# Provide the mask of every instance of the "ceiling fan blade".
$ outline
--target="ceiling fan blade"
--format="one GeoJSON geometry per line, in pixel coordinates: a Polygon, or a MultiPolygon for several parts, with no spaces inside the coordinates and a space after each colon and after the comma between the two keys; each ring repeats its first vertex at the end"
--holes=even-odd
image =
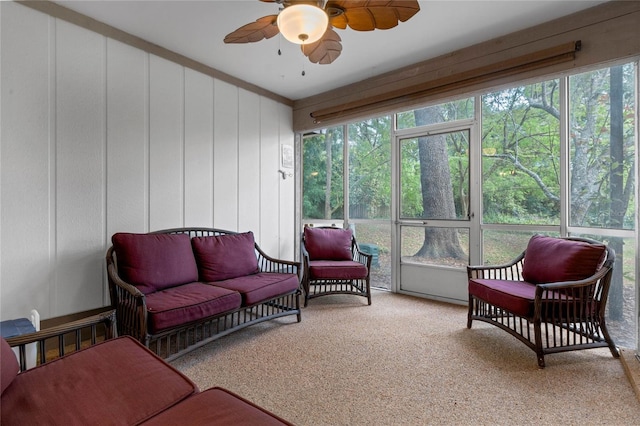
{"type": "Polygon", "coordinates": [[[399,22],[403,22],[414,16],[421,9],[417,0],[363,0],[359,1],[347,0],[329,0],[326,5],[327,10],[334,8],[343,10],[342,14],[331,18],[331,24],[336,27],[343,29],[347,26],[354,30],[361,31],[370,31],[376,29],[389,29],[395,27],[399,22]]]}
{"type": "Polygon", "coordinates": [[[258,19],[255,22],[244,25],[226,36],[224,40],[225,43],[247,43],[260,41],[264,39],[268,39],[278,34],[279,32],[278,26],[276,25],[277,15],[269,15],[258,19]]]}
{"type": "Polygon", "coordinates": [[[301,49],[304,55],[307,56],[312,63],[329,64],[336,60],[340,55],[342,50],[341,39],[339,35],[331,28],[328,28],[322,38],[314,43],[301,45],[301,49]]]}

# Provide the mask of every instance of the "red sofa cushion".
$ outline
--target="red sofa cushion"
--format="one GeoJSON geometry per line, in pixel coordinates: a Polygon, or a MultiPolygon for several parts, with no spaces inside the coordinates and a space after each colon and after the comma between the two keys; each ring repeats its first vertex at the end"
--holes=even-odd
{"type": "Polygon", "coordinates": [[[253,274],[258,272],[258,266],[253,232],[204,237],[195,237],[191,240],[198,266],[200,280],[209,282],[229,279],[253,274]]]}
{"type": "Polygon", "coordinates": [[[237,292],[214,286],[207,285],[200,282],[195,282],[148,294],[146,298],[148,313],[148,326],[150,334],[154,334],[166,329],[239,308],[242,302],[242,296],[237,292]]]}
{"type": "Polygon", "coordinates": [[[602,265],[607,248],[601,244],[591,244],[586,242],[567,240],[539,235],[534,235],[530,240],[526,249],[522,274],[524,280],[534,284],[581,280],[592,276],[602,265]]]}
{"type": "Polygon", "coordinates": [[[352,229],[328,228],[320,228],[304,227],[304,241],[305,247],[309,255],[310,260],[352,260],[353,256],[351,251],[352,235],[352,229]]]}
{"type": "Polygon", "coordinates": [[[261,302],[277,296],[295,291],[299,286],[299,280],[297,275],[293,274],[289,274],[265,272],[263,272],[227,280],[214,282],[214,285],[239,292],[242,296],[244,305],[246,306],[261,302]]]}
{"type": "Polygon", "coordinates": [[[19,370],[19,365],[14,352],[4,338],[1,338],[0,345],[0,393],[1,395],[12,382],[18,374],[19,370]]]}
{"type": "Polygon", "coordinates": [[[163,425],[179,425],[202,426],[215,425],[219,426],[256,425],[266,426],[285,425],[292,424],[245,399],[227,390],[220,388],[212,388],[189,398],[185,401],[151,419],[144,426],[163,425]]]}
{"type": "Polygon", "coordinates": [[[522,317],[531,318],[533,315],[536,286],[528,282],[522,281],[483,279],[470,279],[468,286],[469,294],[485,301],[495,306],[501,307],[522,317]]]}
{"type": "Polygon", "coordinates": [[[71,425],[131,425],[146,420],[183,400],[197,391],[196,384],[131,338],[126,336],[107,341],[20,373],[2,396],[1,424],[5,426],[14,425],[43,425],[48,424],[71,425]]]}
{"type": "Polygon", "coordinates": [[[333,260],[314,260],[309,262],[309,274],[311,279],[362,279],[367,277],[368,271],[366,266],[358,262],[350,260],[343,260],[339,261],[333,260]]]}
{"type": "Polygon", "coordinates": [[[198,272],[195,259],[192,250],[189,236],[185,234],[149,234],[115,233],[112,239],[117,258],[118,274],[123,280],[135,286],[145,294],[198,280],[198,272]]]}

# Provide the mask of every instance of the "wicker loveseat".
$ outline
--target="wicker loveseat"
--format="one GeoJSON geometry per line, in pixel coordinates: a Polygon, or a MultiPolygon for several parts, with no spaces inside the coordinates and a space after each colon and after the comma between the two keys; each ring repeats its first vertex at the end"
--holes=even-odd
{"type": "Polygon", "coordinates": [[[113,313],[86,318],[81,321],[12,338],[0,340],[1,390],[0,409],[0,424],[5,425],[170,425],[184,424],[193,425],[290,425],[286,421],[233,393],[221,388],[213,388],[200,392],[192,381],[132,338],[127,336],[112,339],[111,328],[113,313]],[[76,350],[66,349],[72,353],[64,355],[64,343],[60,345],[60,355],[47,358],[45,348],[51,340],[63,342],[70,332],[76,343],[76,350]],[[34,343],[39,346],[38,367],[24,371],[25,346],[34,343]],[[11,347],[17,348],[22,362],[20,368],[11,347]],[[100,324],[107,324],[107,332],[97,329],[100,324]],[[88,341],[82,337],[85,330],[92,337],[88,341]],[[79,348],[88,343],[89,347],[79,348]]]}
{"type": "Polygon", "coordinates": [[[118,233],[112,236],[113,246],[108,249],[106,259],[112,305],[116,312],[118,334],[132,336],[163,358],[170,360],[220,337],[250,325],[284,316],[295,315],[301,321],[300,300],[300,263],[275,259],[266,255],[255,242],[252,232],[239,233],[211,228],[176,228],[146,234],[118,233]]]}

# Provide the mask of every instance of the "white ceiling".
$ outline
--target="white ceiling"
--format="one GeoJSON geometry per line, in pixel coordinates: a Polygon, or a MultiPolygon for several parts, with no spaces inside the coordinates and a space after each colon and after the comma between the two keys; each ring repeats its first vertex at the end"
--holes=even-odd
{"type": "Polygon", "coordinates": [[[342,37],[343,52],[336,61],[328,65],[311,64],[302,54],[299,47],[288,42],[279,35],[267,40],[249,44],[223,44],[224,36],[245,24],[264,16],[277,13],[279,5],[255,0],[211,0],[189,1],[138,0],[134,1],[110,0],[86,0],[82,1],[57,1],[57,3],[117,28],[290,99],[295,100],[320,93],[497,37],[594,6],[605,1],[561,0],[491,0],[429,0],[419,1],[421,9],[414,17],[392,29],[360,32],[349,29],[335,31],[342,37]]]}

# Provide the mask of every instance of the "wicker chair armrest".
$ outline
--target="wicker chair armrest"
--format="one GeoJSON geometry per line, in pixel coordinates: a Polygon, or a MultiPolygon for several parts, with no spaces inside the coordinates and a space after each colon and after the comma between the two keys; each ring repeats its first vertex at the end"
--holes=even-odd
{"type": "Polygon", "coordinates": [[[107,268],[110,290],[112,307],[116,310],[116,315],[118,319],[117,325],[119,334],[124,334],[131,335],[145,345],[148,337],[147,328],[147,316],[146,297],[138,288],[126,282],[119,276],[114,262],[108,259],[107,268]]]}
{"type": "Polygon", "coordinates": [[[47,328],[36,332],[8,338],[6,340],[10,347],[18,347],[20,370],[23,371],[26,369],[26,345],[34,343],[39,343],[39,349],[38,362],[42,364],[47,362],[45,347],[46,341],[50,339],[57,339],[58,347],[58,356],[64,356],[66,351],[64,337],[69,334],[73,333],[75,342],[75,351],[80,349],[83,342],[87,342],[86,335],[83,340],[83,332],[89,335],[89,339],[90,345],[97,343],[98,328],[102,325],[104,332],[104,339],[110,339],[116,336],[115,326],[116,324],[116,317],[114,308],[109,310],[74,321],[47,328]]]}
{"type": "Polygon", "coordinates": [[[256,243],[255,245],[256,250],[258,253],[258,264],[261,271],[268,272],[273,272],[292,273],[298,275],[300,274],[301,267],[301,263],[296,261],[291,261],[280,259],[274,258],[267,255],[256,243]]]}
{"type": "MultiPolygon", "coordinates": [[[[109,278],[113,284],[132,297],[141,302],[136,305],[144,305],[146,310],[145,295],[138,288],[133,285],[126,282],[120,278],[113,264],[107,266],[109,278]]],[[[113,304],[120,301],[112,301],[112,305],[113,304]]]]}
{"type": "Polygon", "coordinates": [[[467,274],[469,279],[476,278],[497,279],[509,277],[515,275],[514,279],[520,279],[520,273],[522,269],[523,261],[525,252],[523,252],[512,260],[510,262],[498,265],[467,265],[467,274]]]}
{"type": "Polygon", "coordinates": [[[368,270],[370,270],[373,257],[373,256],[374,255],[363,252],[357,247],[354,251],[354,261],[358,262],[366,266],[368,270]]]}
{"type": "Polygon", "coordinates": [[[596,284],[608,274],[610,273],[611,269],[609,268],[602,268],[591,276],[582,280],[568,281],[549,283],[540,283],[536,285],[536,297],[540,294],[540,298],[544,292],[549,290],[554,291],[584,287],[596,284]]]}

